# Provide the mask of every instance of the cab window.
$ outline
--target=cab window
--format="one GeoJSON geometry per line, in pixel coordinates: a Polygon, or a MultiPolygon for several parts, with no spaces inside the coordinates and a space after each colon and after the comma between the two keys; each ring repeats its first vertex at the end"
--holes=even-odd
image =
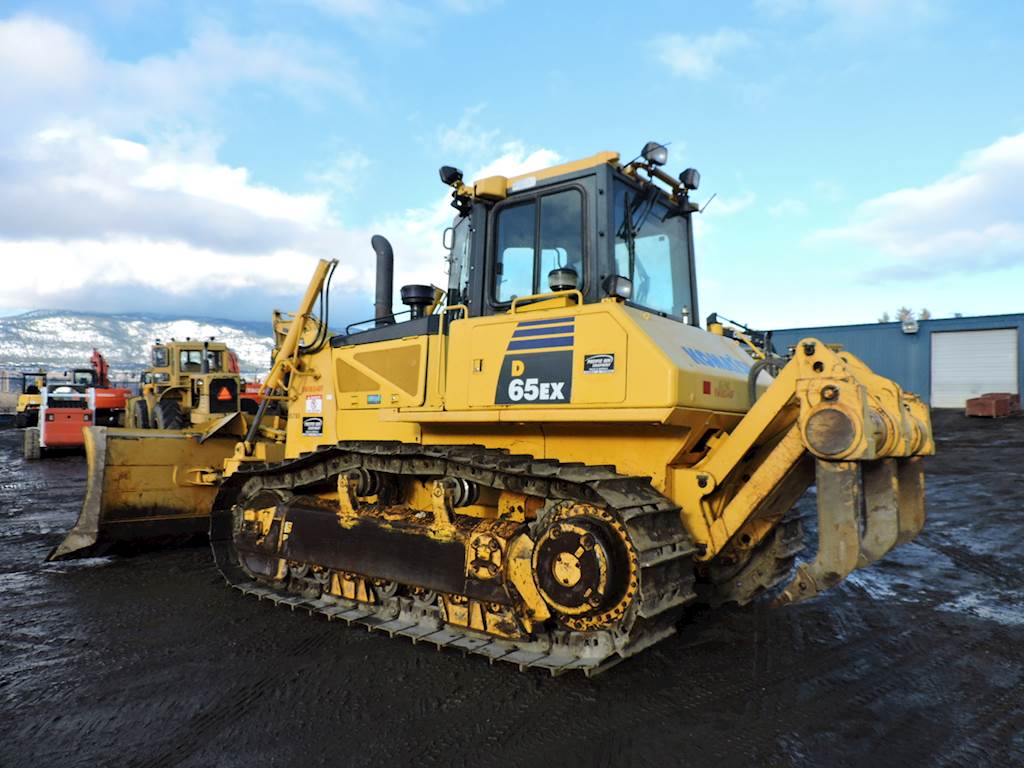
{"type": "Polygon", "coordinates": [[[168,350],[164,347],[155,347],[152,351],[152,359],[153,367],[159,368],[168,366],[168,350]]]}
{"type": "Polygon", "coordinates": [[[180,364],[179,369],[184,372],[199,372],[202,367],[202,350],[180,350],[180,364]]]}
{"type": "Polygon", "coordinates": [[[616,273],[630,279],[633,284],[632,303],[678,318],[690,313],[693,300],[691,280],[691,256],[689,250],[688,220],[666,206],[659,196],[635,188],[621,181],[616,181],[614,192],[614,219],[616,226],[613,267],[616,273]]]}
{"type": "MultiPolygon", "coordinates": [[[[182,350],[180,353],[180,370],[184,372],[199,372],[202,370],[203,350],[182,350]]],[[[209,371],[214,372],[220,372],[222,356],[220,351],[207,350],[206,355],[209,371]]]]}
{"type": "Polygon", "coordinates": [[[582,287],[583,224],[581,191],[575,189],[568,189],[504,208],[498,213],[493,297],[499,303],[509,303],[516,297],[548,291],[548,272],[559,267],[571,267],[578,274],[577,287],[582,287]]]}

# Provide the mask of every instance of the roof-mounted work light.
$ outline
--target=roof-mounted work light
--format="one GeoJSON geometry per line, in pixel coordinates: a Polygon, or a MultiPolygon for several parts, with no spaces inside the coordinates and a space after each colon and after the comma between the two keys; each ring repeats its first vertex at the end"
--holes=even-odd
{"type": "Polygon", "coordinates": [[[653,165],[662,166],[667,163],[667,148],[663,145],[654,141],[646,143],[641,153],[644,160],[653,165]]]}

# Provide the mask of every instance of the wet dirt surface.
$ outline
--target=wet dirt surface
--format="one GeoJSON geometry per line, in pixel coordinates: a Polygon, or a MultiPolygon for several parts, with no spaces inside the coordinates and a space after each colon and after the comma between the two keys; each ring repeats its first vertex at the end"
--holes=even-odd
{"type": "Polygon", "coordinates": [[[77,516],[84,482],[84,459],[69,457],[25,465],[20,456],[20,431],[0,433],[0,766],[518,765],[556,763],[567,765],[1023,765],[1024,746],[1024,418],[989,422],[943,412],[934,416],[940,454],[926,464],[929,520],[923,535],[814,602],[775,610],[764,604],[693,615],[675,637],[591,680],[578,676],[549,677],[396,640],[259,603],[225,588],[203,546],[122,559],[104,558],[59,564],[41,562],[77,516]]]}

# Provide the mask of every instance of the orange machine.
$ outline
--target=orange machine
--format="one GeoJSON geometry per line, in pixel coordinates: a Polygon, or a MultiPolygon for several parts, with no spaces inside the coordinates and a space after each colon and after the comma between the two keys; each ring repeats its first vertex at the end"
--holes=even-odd
{"type": "Polygon", "coordinates": [[[109,426],[122,426],[127,399],[131,394],[129,389],[112,387],[109,377],[109,366],[100,352],[94,348],[90,368],[73,369],[65,374],[66,382],[50,384],[41,388],[37,426],[28,427],[25,431],[23,447],[25,459],[32,460],[43,458],[48,450],[80,449],[84,447],[83,429],[94,425],[109,426]]]}
{"type": "MultiPolygon", "coordinates": [[[[243,381],[241,390],[239,393],[239,406],[242,411],[249,414],[257,414],[262,397],[260,393],[262,386],[259,382],[247,382],[243,381]]],[[[237,354],[233,350],[228,350],[228,372],[241,375],[240,366],[237,354]]]]}

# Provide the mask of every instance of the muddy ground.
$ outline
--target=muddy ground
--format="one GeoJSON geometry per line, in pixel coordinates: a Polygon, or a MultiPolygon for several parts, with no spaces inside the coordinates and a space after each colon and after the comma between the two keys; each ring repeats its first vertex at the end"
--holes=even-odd
{"type": "Polygon", "coordinates": [[[764,604],[692,616],[676,637],[594,679],[526,673],[289,612],[241,596],[222,585],[203,546],[126,559],[104,558],[49,566],[41,561],[77,516],[84,479],[81,456],[23,464],[18,430],[0,432],[0,766],[54,766],[573,765],[1022,765],[1024,756],[1024,418],[989,422],[941,412],[935,417],[940,454],[928,463],[929,522],[923,535],[815,602],[778,610],[764,604]]]}

